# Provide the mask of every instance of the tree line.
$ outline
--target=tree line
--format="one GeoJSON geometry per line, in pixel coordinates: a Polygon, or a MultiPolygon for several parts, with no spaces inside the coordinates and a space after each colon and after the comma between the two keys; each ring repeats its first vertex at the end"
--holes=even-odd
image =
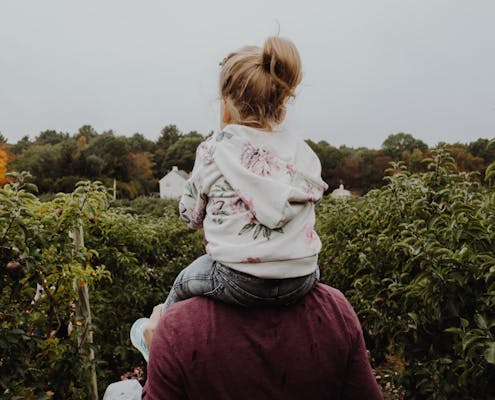
{"type": "MultiPolygon", "coordinates": [[[[382,145],[380,149],[369,149],[365,147],[351,148],[346,146],[334,147],[325,141],[315,142],[307,139],[308,143],[319,156],[322,166],[322,177],[329,185],[331,189],[342,183],[354,192],[362,194],[374,188],[382,187],[385,183],[383,179],[391,162],[402,161],[411,173],[426,172],[427,166],[422,160],[430,157],[434,148],[429,148],[427,144],[409,134],[403,132],[389,135],[382,145]]],[[[450,144],[440,142],[435,148],[444,147],[449,151],[456,163],[456,172],[469,171],[477,171],[481,181],[485,170],[495,159],[495,147],[488,147],[489,139],[481,138],[467,144],[458,143],[450,144]]]]}
{"type": "MultiPolygon", "coordinates": [[[[72,134],[48,130],[43,131],[32,140],[27,135],[14,144],[9,144],[4,136],[0,134],[0,185],[4,182],[6,171],[29,171],[33,176],[33,181],[42,193],[71,192],[76,182],[84,179],[99,180],[110,187],[116,179],[118,196],[124,198],[134,198],[140,195],[148,195],[158,190],[158,182],[174,165],[187,172],[191,171],[194,163],[196,148],[207,137],[195,131],[183,133],[174,125],[165,125],[156,141],[145,138],[140,132],[129,137],[116,134],[112,130],[99,133],[89,125],[84,125],[77,132],[72,134]]],[[[354,192],[361,194],[383,185],[387,169],[392,161],[403,161],[412,173],[424,172],[427,168],[421,161],[433,151],[422,141],[407,133],[400,132],[387,137],[380,149],[369,149],[365,147],[353,148],[345,146],[335,147],[325,141],[306,141],[319,157],[322,165],[322,176],[332,190],[341,183],[354,192]]],[[[459,171],[479,171],[481,176],[488,165],[495,161],[495,147],[488,148],[489,140],[481,138],[467,144],[457,143],[453,144],[439,143],[439,146],[447,147],[455,160],[459,171]]]]}
{"type": "Polygon", "coordinates": [[[0,141],[4,141],[4,148],[10,155],[9,171],[29,171],[33,176],[33,181],[41,193],[71,192],[77,182],[84,179],[99,180],[108,186],[112,186],[115,179],[117,182],[117,192],[119,197],[128,198],[149,194],[157,191],[158,182],[174,165],[189,172],[194,162],[196,148],[206,137],[194,131],[184,134],[174,125],[169,125],[162,129],[157,141],[149,140],[138,132],[129,137],[116,134],[112,130],[99,133],[91,126],[85,124],[76,133],[72,134],[48,130],[42,132],[32,140],[27,135],[14,144],[6,144],[5,137],[0,137],[0,141]]]}

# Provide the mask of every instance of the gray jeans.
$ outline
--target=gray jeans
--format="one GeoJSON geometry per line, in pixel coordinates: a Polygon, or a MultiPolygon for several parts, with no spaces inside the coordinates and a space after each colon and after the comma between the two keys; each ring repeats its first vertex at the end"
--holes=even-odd
{"type": "Polygon", "coordinates": [[[319,268],[311,274],[301,277],[282,279],[261,279],[229,268],[213,260],[206,254],[197,259],[191,264],[180,272],[162,308],[162,312],[173,303],[197,296],[206,296],[227,303],[247,307],[280,306],[290,305],[300,299],[312,289],[319,280],[319,268]]]}

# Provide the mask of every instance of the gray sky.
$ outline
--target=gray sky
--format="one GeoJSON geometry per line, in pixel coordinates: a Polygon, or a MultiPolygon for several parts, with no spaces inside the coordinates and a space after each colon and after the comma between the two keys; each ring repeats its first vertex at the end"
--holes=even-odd
{"type": "Polygon", "coordinates": [[[365,146],[377,149],[388,135],[404,131],[434,146],[439,141],[467,143],[480,137],[495,138],[495,1],[491,0],[304,0],[236,0],[178,1],[156,0],[90,0],[82,1],[52,0],[0,0],[0,130],[12,144],[26,134],[33,138],[42,130],[51,129],[73,133],[84,124],[90,124],[99,132],[112,128],[117,134],[130,135],[138,131],[154,141],[163,126],[174,123],[184,132],[195,130],[205,133],[218,127],[219,106],[217,96],[218,62],[229,52],[247,44],[261,45],[266,37],[278,33],[292,39],[300,51],[303,63],[304,78],[285,123],[303,138],[327,141],[334,145],[365,146]]]}

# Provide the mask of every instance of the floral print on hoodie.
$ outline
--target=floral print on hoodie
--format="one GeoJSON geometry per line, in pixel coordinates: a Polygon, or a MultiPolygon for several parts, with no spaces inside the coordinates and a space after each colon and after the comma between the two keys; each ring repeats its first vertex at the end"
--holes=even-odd
{"type": "Polygon", "coordinates": [[[262,148],[258,148],[254,146],[250,143],[245,143],[242,150],[241,157],[241,164],[247,169],[260,176],[267,176],[271,175],[273,169],[279,169],[275,161],[275,158],[273,154],[262,148]]]}
{"type": "Polygon", "coordinates": [[[328,186],[321,179],[321,167],[318,158],[306,143],[284,130],[277,130],[269,133],[241,125],[227,125],[222,132],[215,134],[198,146],[195,165],[181,200],[179,209],[181,218],[194,228],[203,227],[207,244],[206,250],[210,257],[232,268],[262,278],[285,278],[307,275],[316,269],[318,253],[321,247],[320,239],[314,230],[315,220],[314,206],[328,186]]]}

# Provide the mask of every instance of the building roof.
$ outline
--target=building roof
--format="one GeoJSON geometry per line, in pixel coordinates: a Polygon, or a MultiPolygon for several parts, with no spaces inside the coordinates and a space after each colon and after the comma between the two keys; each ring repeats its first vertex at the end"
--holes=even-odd
{"type": "Polygon", "coordinates": [[[179,170],[177,166],[174,166],[165,176],[160,179],[161,180],[173,173],[179,176],[185,180],[189,179],[190,174],[182,170],[179,170]]]}
{"type": "Polygon", "coordinates": [[[189,174],[186,172],[182,170],[179,170],[175,172],[178,174],[182,177],[187,180],[188,179],[189,179],[190,174],[189,174]]]}
{"type": "Polygon", "coordinates": [[[339,188],[336,189],[332,191],[331,196],[335,198],[338,198],[351,196],[351,192],[348,190],[344,189],[344,185],[342,184],[340,184],[339,188]]]}

